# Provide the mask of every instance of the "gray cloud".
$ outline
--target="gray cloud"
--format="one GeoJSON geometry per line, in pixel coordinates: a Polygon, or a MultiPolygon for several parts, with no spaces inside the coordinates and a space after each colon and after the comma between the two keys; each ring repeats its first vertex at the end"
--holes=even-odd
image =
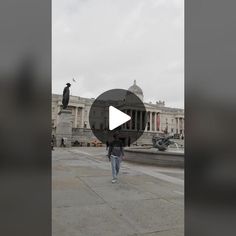
{"type": "Polygon", "coordinates": [[[122,88],[126,89],[133,84],[133,80],[136,79],[139,86],[143,89],[145,101],[165,100],[167,106],[176,107],[184,107],[184,0],[115,0],[111,1],[105,0],[58,0],[53,2],[53,72],[52,89],[54,93],[61,93],[66,82],[72,81],[73,76],[78,81],[72,84],[71,90],[73,95],[88,97],[95,97],[106,90],[114,88],[122,88]]]}

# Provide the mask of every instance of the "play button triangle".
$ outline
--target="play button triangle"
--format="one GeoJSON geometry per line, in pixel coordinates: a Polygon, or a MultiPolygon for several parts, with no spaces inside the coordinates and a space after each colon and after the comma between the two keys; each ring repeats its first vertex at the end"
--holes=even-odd
{"type": "Polygon", "coordinates": [[[131,117],[126,114],[122,112],[116,108],[112,106],[109,106],[109,130],[112,130],[118,127],[131,119],[131,117]]]}

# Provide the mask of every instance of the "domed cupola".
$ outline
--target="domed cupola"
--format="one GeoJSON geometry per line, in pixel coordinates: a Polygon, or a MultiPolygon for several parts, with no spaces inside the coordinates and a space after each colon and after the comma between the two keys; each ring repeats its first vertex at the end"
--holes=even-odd
{"type": "Polygon", "coordinates": [[[136,80],[134,80],[134,84],[130,87],[129,88],[128,90],[130,91],[139,97],[142,102],[143,100],[143,92],[141,88],[136,84],[136,80]]]}

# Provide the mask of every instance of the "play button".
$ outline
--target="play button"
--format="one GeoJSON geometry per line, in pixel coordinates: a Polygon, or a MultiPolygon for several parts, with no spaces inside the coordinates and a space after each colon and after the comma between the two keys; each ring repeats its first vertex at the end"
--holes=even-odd
{"type": "Polygon", "coordinates": [[[114,107],[113,106],[109,106],[109,130],[113,130],[118,127],[125,123],[131,119],[131,117],[123,112],[122,112],[114,107]]]}
{"type": "MultiPolygon", "coordinates": [[[[128,90],[120,89],[113,89],[105,92],[100,95],[95,99],[90,108],[89,115],[89,127],[92,131],[93,135],[100,141],[105,144],[112,141],[114,133],[118,131],[119,133],[119,139],[123,142],[124,146],[128,146],[138,140],[141,136],[145,130],[147,121],[147,116],[145,107],[143,103],[138,96],[128,90]]],[[[86,135],[90,137],[91,141],[94,137],[91,134],[88,128],[86,135]]]]}

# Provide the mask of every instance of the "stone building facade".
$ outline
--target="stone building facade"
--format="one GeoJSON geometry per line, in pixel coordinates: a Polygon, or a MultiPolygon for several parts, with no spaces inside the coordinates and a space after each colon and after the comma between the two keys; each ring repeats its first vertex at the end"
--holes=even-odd
{"type": "MultiPolygon", "coordinates": [[[[164,101],[158,101],[155,103],[150,103],[144,102],[145,107],[147,112],[147,117],[146,115],[147,122],[143,136],[139,139],[141,143],[150,143],[151,137],[157,133],[161,132],[160,133],[164,132],[172,134],[180,134],[184,135],[184,109],[166,107],[164,101]]],[[[72,113],[72,120],[71,120],[73,129],[72,133],[73,135],[72,140],[78,140],[82,142],[88,142],[95,138],[92,133],[90,128],[89,121],[89,116],[90,108],[95,98],[86,98],[75,96],[70,96],[70,101],[68,107],[72,113]]],[[[52,94],[52,129],[54,134],[55,132],[58,121],[58,114],[62,107],[61,100],[62,102],[62,95],[52,94]]],[[[131,123],[122,124],[124,129],[136,131],[143,122],[144,116],[134,110],[130,109],[126,113],[132,117],[131,123]]],[[[134,83],[128,90],[134,93],[143,101],[144,97],[142,89],[136,84],[136,80],[134,83]]]]}

